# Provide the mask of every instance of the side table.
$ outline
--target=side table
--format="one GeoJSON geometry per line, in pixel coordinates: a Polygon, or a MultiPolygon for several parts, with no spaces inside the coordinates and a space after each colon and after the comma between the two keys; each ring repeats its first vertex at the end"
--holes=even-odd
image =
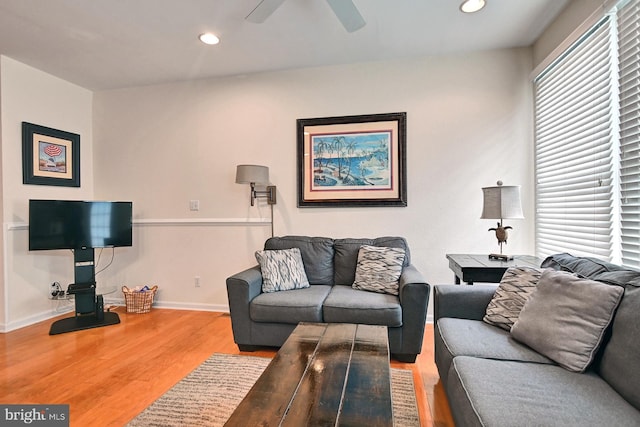
{"type": "Polygon", "coordinates": [[[513,260],[508,261],[489,259],[488,254],[481,255],[467,254],[446,254],[446,257],[449,261],[449,268],[454,272],[455,278],[455,283],[459,284],[463,281],[470,285],[476,282],[499,283],[504,273],[508,268],[518,266],[539,267],[545,259],[529,255],[516,255],[513,260]]]}

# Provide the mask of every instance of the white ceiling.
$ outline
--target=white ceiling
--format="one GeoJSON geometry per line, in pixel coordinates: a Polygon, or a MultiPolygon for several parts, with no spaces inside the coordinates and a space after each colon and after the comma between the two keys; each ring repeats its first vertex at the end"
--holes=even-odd
{"type": "Polygon", "coordinates": [[[261,25],[243,20],[260,0],[0,0],[0,53],[91,90],[110,89],[218,76],[227,76],[286,69],[425,56],[531,45],[569,0],[487,0],[486,9],[468,16],[459,11],[460,0],[353,0],[368,25],[353,33],[347,33],[324,0],[287,0],[261,25]],[[216,46],[207,46],[198,41],[198,35],[206,30],[216,33],[222,41],[216,46]]]}

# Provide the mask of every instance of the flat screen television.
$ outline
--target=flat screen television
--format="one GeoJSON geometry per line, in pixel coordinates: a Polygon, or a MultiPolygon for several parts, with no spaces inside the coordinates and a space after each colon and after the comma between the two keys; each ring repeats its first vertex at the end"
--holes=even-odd
{"type": "Polygon", "coordinates": [[[81,201],[59,200],[29,200],[29,250],[81,249],[132,246],[132,202],[112,201],[81,201]]]}

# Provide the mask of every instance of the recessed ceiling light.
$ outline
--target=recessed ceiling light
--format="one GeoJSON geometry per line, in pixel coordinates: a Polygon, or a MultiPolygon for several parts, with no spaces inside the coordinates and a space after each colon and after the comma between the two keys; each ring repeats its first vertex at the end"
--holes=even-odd
{"type": "Polygon", "coordinates": [[[199,39],[204,43],[210,45],[214,45],[218,44],[220,40],[217,36],[212,33],[204,33],[199,36],[199,39]]]}
{"type": "Polygon", "coordinates": [[[467,13],[473,13],[478,11],[482,9],[486,4],[486,0],[466,0],[461,4],[460,9],[462,12],[467,13]]]}

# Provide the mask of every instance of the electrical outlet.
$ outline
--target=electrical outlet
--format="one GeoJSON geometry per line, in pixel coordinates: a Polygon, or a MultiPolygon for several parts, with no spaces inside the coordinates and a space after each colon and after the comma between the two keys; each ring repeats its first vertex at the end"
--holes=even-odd
{"type": "Polygon", "coordinates": [[[65,292],[62,288],[59,282],[52,282],[50,286],[50,294],[49,298],[52,299],[61,299],[65,297],[65,292]]]}
{"type": "Polygon", "coordinates": [[[199,200],[190,200],[190,204],[189,204],[191,212],[192,211],[199,211],[199,200]]]}
{"type": "Polygon", "coordinates": [[[200,278],[201,280],[200,276],[195,276],[194,281],[195,287],[200,287],[200,278]]]}

